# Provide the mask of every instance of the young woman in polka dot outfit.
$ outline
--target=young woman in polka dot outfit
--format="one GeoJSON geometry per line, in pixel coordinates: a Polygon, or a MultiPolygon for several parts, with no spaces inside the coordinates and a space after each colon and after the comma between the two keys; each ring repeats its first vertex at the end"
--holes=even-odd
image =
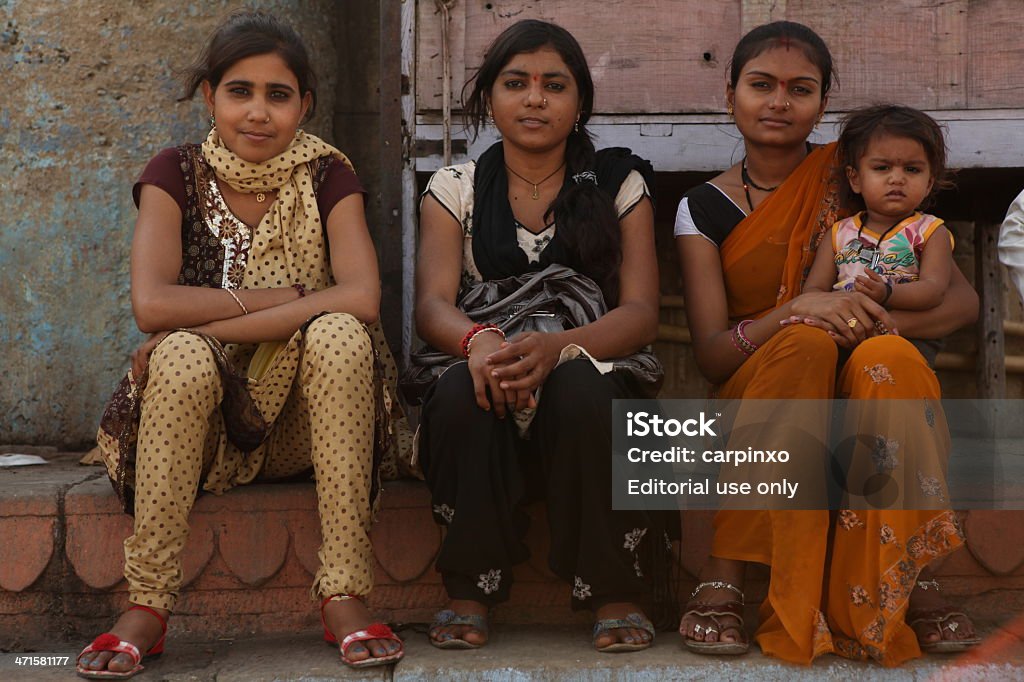
{"type": "Polygon", "coordinates": [[[380,292],[376,257],[364,216],[363,190],[344,154],[298,128],[315,107],[315,81],[304,45],[294,31],[265,13],[232,14],[218,29],[190,75],[188,96],[201,90],[213,127],[203,145],[187,144],[161,152],[148,165],[134,191],[139,210],[131,256],[132,305],[137,325],[151,336],[133,353],[127,400],[117,394],[105,414],[98,442],[127,509],[134,512],[134,534],[125,541],[125,573],[133,606],[83,652],[77,670],[83,677],[128,677],[139,671],[142,654],[162,652],[166,621],[177,601],[182,580],[180,553],[189,534],[188,515],[199,491],[221,493],[238,485],[310,474],[315,478],[323,541],[312,593],[321,603],[326,639],[340,641],[344,662],[357,666],[385,664],[402,656],[401,642],[385,626],[372,623],[363,600],[373,586],[370,528],[373,498],[375,428],[380,426],[374,366],[383,349],[367,330],[377,321],[380,292]],[[229,405],[246,404],[246,392],[266,425],[265,436],[247,444],[234,433],[229,405]],[[134,395],[140,405],[132,459],[111,424],[134,395]],[[229,380],[244,375],[242,397],[229,380]]]}

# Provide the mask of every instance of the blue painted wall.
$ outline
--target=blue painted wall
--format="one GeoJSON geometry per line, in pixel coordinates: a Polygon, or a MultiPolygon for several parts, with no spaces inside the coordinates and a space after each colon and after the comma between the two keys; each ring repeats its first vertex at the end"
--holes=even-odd
{"type": "Polygon", "coordinates": [[[181,2],[177,0],[0,0],[0,72],[4,86],[0,107],[0,442],[83,446],[91,441],[107,398],[128,365],[129,352],[144,338],[135,327],[129,303],[129,247],[135,216],[130,187],[148,160],[160,149],[187,141],[201,141],[208,131],[205,108],[198,102],[177,103],[182,89],[179,73],[197,56],[211,30],[229,12],[242,6],[269,10],[293,25],[306,40],[320,76],[318,115],[306,128],[328,139],[335,91],[334,4],[331,0],[181,2]]]}

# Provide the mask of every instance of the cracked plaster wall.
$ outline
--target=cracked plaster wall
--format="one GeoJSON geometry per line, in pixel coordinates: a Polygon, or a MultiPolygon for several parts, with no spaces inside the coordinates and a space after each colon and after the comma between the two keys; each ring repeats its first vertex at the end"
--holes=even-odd
{"type": "Polygon", "coordinates": [[[329,140],[335,92],[335,4],[330,0],[278,0],[182,2],[175,0],[0,0],[0,70],[5,87],[0,104],[0,349],[0,442],[80,446],[92,441],[103,406],[127,366],[129,352],[144,338],[135,327],[129,304],[129,247],[136,212],[131,197],[131,185],[146,163],[160,149],[188,141],[201,142],[207,132],[205,108],[199,101],[176,103],[183,90],[179,73],[193,61],[214,26],[233,9],[248,7],[269,10],[295,27],[308,44],[319,78],[317,116],[305,128],[329,140]]]}

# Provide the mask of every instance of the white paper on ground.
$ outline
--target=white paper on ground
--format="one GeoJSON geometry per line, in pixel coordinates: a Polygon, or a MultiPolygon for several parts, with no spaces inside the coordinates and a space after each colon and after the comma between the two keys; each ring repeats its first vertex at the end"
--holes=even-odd
{"type": "Polygon", "coordinates": [[[48,462],[40,456],[24,454],[8,454],[4,455],[0,455],[0,467],[9,467],[24,466],[40,464],[47,464],[48,462]]]}

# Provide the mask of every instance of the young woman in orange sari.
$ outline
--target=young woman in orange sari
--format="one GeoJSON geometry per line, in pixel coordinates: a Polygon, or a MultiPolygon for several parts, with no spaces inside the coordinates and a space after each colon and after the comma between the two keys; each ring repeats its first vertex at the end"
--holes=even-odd
{"type": "MultiPolygon", "coordinates": [[[[745,158],[710,182],[691,190],[680,204],[675,227],[696,364],[722,398],[861,399],[940,399],[940,384],[920,353],[899,334],[934,339],[972,322],[977,316],[977,296],[957,269],[942,306],[926,312],[888,311],[861,294],[799,293],[819,242],[840,212],[833,179],[834,145],[813,148],[806,140],[825,111],[832,73],[832,57],[820,37],[807,27],[790,22],[777,22],[753,29],[736,46],[726,91],[728,109],[744,139],[745,158]],[[841,348],[850,358],[837,367],[841,348]]],[[[804,511],[721,511],[716,515],[713,548],[679,628],[687,647],[702,653],[740,654],[749,648],[743,628],[743,579],[746,561],[756,561],[772,567],[768,595],[762,605],[756,638],[764,653],[805,665],[824,652],[874,660],[891,667],[929,650],[961,649],[976,640],[970,620],[946,604],[928,579],[927,564],[963,544],[953,511],[943,509],[936,493],[928,511],[845,510],[831,516],[827,509],[804,511]]],[[[882,440],[875,458],[913,437],[914,429],[943,429],[933,415],[919,424],[885,423],[886,428],[904,429],[882,440]]],[[[915,499],[928,499],[923,484],[915,499]]]]}

